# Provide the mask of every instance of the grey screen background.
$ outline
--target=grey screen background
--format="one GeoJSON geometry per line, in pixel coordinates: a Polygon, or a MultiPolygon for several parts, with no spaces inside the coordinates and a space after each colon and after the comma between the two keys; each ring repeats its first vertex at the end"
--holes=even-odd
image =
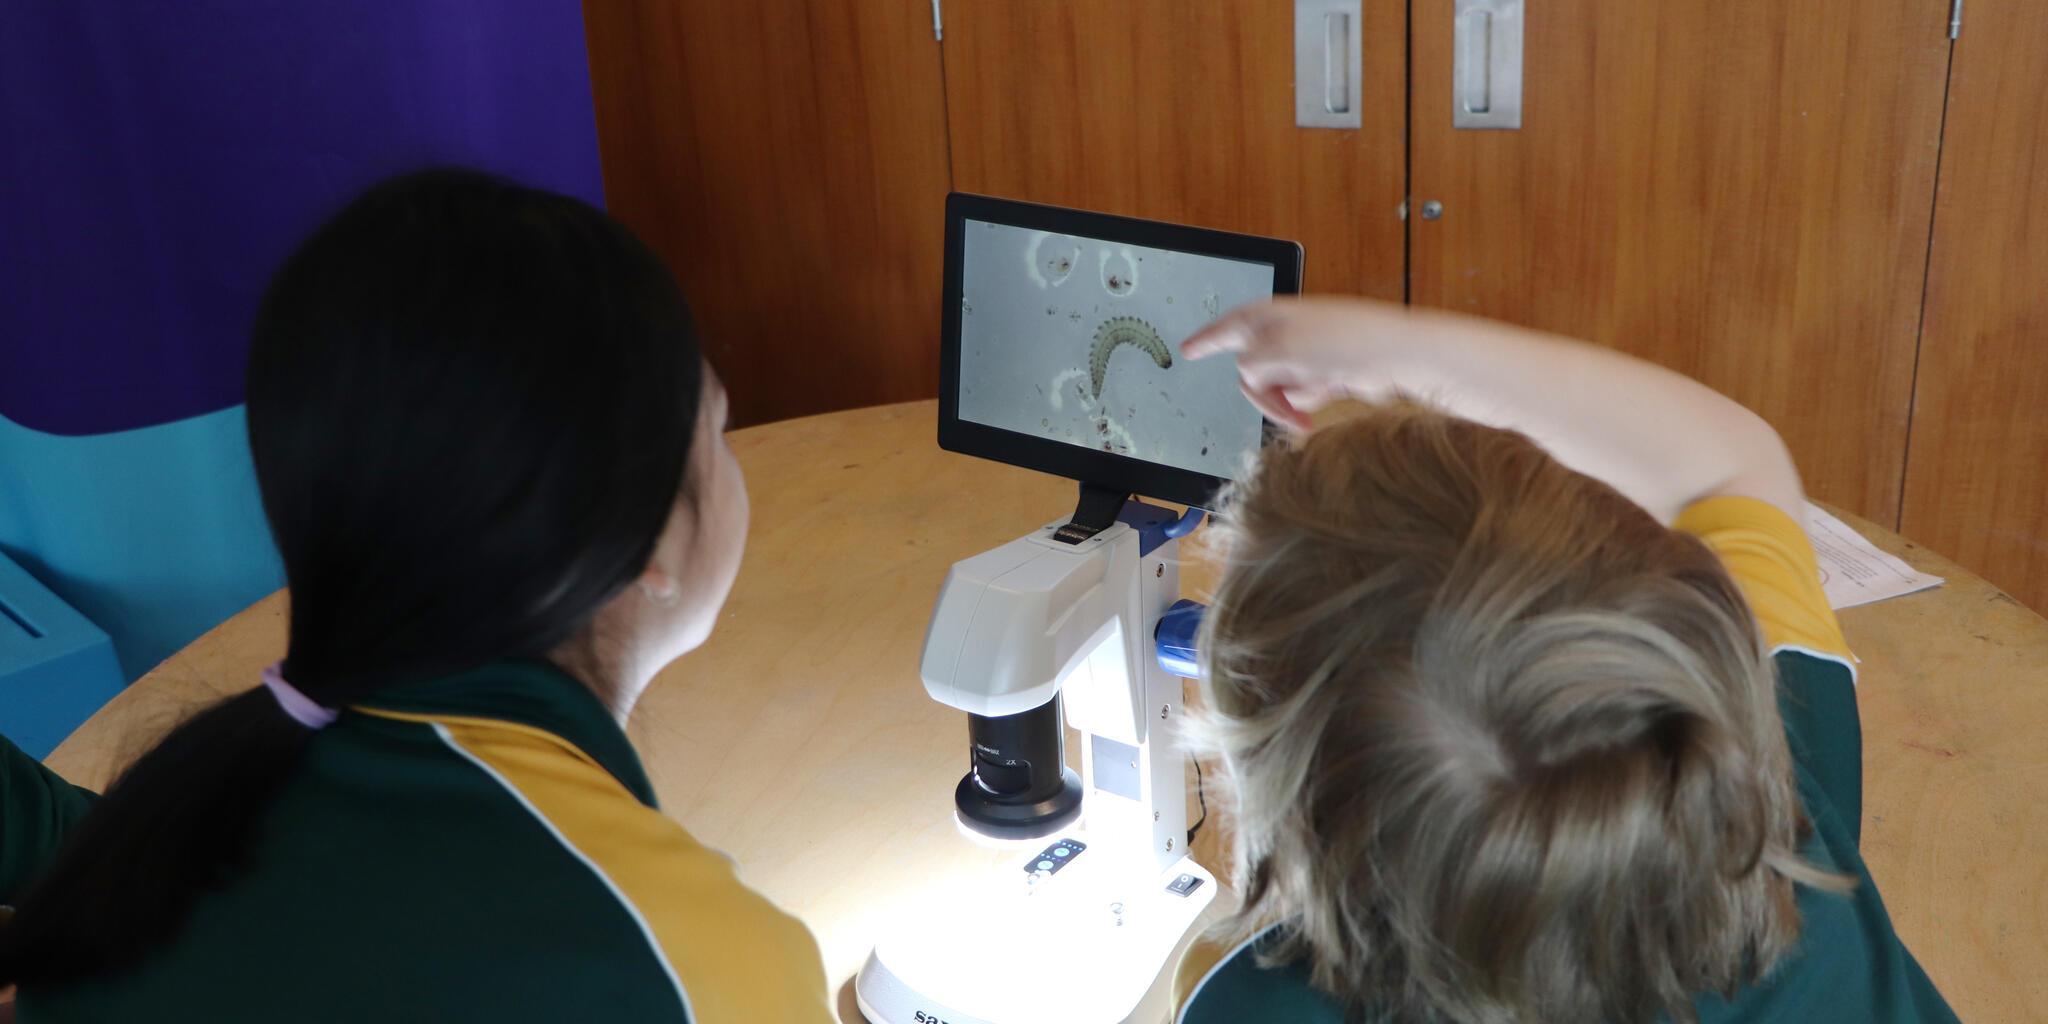
{"type": "Polygon", "coordinates": [[[959,413],[964,420],[1235,480],[1261,442],[1261,416],[1240,391],[1233,358],[1216,356],[1193,363],[1179,357],[1178,345],[1198,329],[1234,307],[1272,296],[1272,266],[968,220],[963,247],[959,413]],[[1099,399],[1095,393],[1090,355],[1105,324],[1127,316],[1121,336],[1159,339],[1172,362],[1165,368],[1140,344],[1117,344],[1108,349],[1099,399]]]}

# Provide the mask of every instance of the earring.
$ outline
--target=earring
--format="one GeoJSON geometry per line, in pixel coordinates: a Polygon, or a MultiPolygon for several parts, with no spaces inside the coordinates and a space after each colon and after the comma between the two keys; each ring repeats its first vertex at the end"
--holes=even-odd
{"type": "Polygon", "coordinates": [[[664,587],[658,590],[650,586],[644,579],[637,582],[638,587],[646,598],[657,605],[666,607],[674,605],[680,596],[680,588],[673,579],[669,579],[664,587]]]}

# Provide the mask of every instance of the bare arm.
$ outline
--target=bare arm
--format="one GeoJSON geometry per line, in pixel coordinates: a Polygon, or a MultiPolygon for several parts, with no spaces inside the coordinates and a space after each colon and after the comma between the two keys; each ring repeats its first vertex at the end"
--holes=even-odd
{"type": "Polygon", "coordinates": [[[1246,392],[1269,418],[1299,430],[1310,429],[1308,414],[1334,398],[1377,400],[1400,391],[1431,402],[1458,416],[1525,432],[1567,465],[1610,484],[1667,524],[1692,502],[1721,495],[1747,495],[1774,504],[1803,523],[1804,499],[1797,470],[1776,431],[1745,407],[1682,375],[1605,348],[1492,321],[1362,300],[1319,298],[1275,301],[1234,311],[1184,343],[1183,352],[1189,359],[1235,351],[1246,392]]]}

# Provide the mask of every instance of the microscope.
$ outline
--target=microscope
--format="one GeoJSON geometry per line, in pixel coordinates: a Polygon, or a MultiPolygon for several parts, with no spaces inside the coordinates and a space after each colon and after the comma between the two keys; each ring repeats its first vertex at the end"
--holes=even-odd
{"type": "Polygon", "coordinates": [[[966,714],[967,769],[953,790],[956,823],[973,838],[1014,845],[1018,857],[984,876],[930,886],[905,905],[855,978],[857,1005],[873,1024],[1164,1024],[1173,1012],[1173,973],[1219,897],[1217,880],[1189,857],[1188,756],[1181,743],[1183,678],[1196,675],[1194,638],[1201,607],[1180,599],[1180,543],[1271,432],[1241,391],[1233,360],[1176,361],[1171,347],[1229,308],[1299,289],[1302,249],[1292,242],[955,193],[947,198],[938,438],[941,448],[1079,481],[1074,514],[951,565],[927,627],[919,673],[928,696],[966,714]],[[1067,762],[1068,727],[1078,738],[1078,774],[1067,762]],[[1136,494],[1178,503],[1186,512],[1137,500],[1136,494]]]}
{"type": "Polygon", "coordinates": [[[958,822],[967,830],[995,839],[1026,841],[1017,864],[961,892],[943,894],[894,934],[883,937],[856,978],[861,1010],[879,1024],[1167,1021],[1173,969],[1218,892],[1213,876],[1188,856],[1188,757],[1177,741],[1184,677],[1193,675],[1193,634],[1200,608],[1179,598],[1179,541],[1203,516],[1139,502],[1118,491],[1084,485],[1076,514],[951,566],[926,634],[920,674],[931,698],[968,713],[970,766],[953,793],[958,822]],[[1065,764],[1066,724],[1080,734],[1080,774],[1065,764]]]}

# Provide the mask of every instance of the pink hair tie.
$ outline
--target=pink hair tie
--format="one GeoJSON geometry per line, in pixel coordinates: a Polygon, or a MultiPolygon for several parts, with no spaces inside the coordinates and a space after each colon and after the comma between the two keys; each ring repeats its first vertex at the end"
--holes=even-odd
{"type": "Polygon", "coordinates": [[[308,697],[285,680],[281,674],[282,661],[264,669],[261,676],[263,685],[268,688],[282,710],[290,717],[309,729],[318,730],[332,723],[339,716],[336,711],[322,706],[308,697]]]}

